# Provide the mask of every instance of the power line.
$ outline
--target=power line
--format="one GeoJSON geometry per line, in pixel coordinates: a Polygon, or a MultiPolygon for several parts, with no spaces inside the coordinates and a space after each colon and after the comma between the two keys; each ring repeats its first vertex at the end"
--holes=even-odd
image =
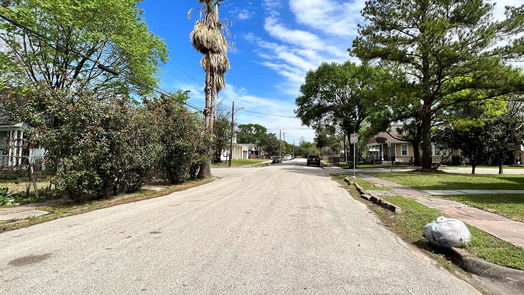
{"type": "Polygon", "coordinates": [[[252,111],[246,110],[245,109],[241,111],[243,112],[257,114],[261,115],[277,117],[288,118],[297,119],[297,117],[295,116],[290,116],[274,114],[265,113],[252,111]]]}
{"type": "Polygon", "coordinates": [[[277,128],[270,127],[266,127],[267,130],[277,130],[294,131],[314,131],[314,129],[313,128],[309,128],[305,127],[304,128],[296,127],[275,127],[277,128]]]}
{"type": "MultiPolygon", "coordinates": [[[[0,18],[23,30],[40,39],[46,42],[48,46],[64,53],[64,50],[67,50],[95,64],[98,68],[111,74],[115,76],[119,76],[122,71],[129,75],[127,77],[131,82],[149,89],[158,94],[172,98],[174,97],[166,91],[158,87],[147,85],[140,81],[132,77],[132,72],[128,69],[122,69],[119,71],[110,68],[76,50],[73,48],[67,48],[61,44],[57,43],[54,45],[49,43],[54,41],[44,35],[0,13],[0,18]]],[[[204,111],[198,107],[186,102],[181,102],[185,105],[189,107],[198,111],[204,111]]],[[[1,7],[4,9],[9,10],[9,9],[1,7]]]]}

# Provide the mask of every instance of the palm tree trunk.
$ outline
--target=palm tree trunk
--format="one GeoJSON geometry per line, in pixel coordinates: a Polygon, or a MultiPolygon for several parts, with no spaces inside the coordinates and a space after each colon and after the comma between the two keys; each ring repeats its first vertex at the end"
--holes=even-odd
{"type": "MultiPolygon", "coordinates": [[[[212,84],[211,73],[208,71],[206,71],[206,76],[205,97],[205,113],[204,126],[207,133],[206,136],[212,137],[212,120],[213,112],[211,108],[212,92],[212,84]]],[[[198,178],[207,178],[211,177],[211,158],[210,156],[212,152],[212,145],[210,145],[210,151],[208,152],[208,156],[206,160],[202,163],[198,174],[198,178]]]]}

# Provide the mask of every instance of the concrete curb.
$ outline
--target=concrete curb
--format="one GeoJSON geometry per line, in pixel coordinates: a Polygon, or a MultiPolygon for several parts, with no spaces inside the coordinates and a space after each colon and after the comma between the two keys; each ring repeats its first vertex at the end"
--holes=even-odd
{"type": "Polygon", "coordinates": [[[517,290],[522,294],[524,294],[524,271],[501,266],[488,262],[473,256],[466,252],[466,251],[459,248],[450,248],[449,251],[450,258],[458,265],[466,271],[482,277],[502,282],[511,286],[517,290]]]}
{"type": "Polygon", "coordinates": [[[401,208],[397,206],[392,204],[376,195],[368,192],[361,187],[360,185],[355,182],[353,182],[347,177],[343,180],[349,185],[353,184],[356,189],[359,193],[361,197],[362,198],[368,201],[370,201],[392,212],[396,213],[400,213],[402,212],[401,208]]]}

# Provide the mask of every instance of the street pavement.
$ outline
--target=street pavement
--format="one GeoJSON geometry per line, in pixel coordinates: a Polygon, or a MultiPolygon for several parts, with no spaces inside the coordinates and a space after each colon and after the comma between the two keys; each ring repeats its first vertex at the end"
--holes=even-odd
{"type": "Polygon", "coordinates": [[[328,173],[332,170],[304,166],[305,162],[296,160],[263,168],[249,168],[217,169],[212,172],[220,178],[211,183],[164,197],[116,206],[0,234],[0,294],[480,294],[471,285],[459,279],[384,228],[374,214],[363,204],[350,197],[344,189],[330,179],[328,173]]]}

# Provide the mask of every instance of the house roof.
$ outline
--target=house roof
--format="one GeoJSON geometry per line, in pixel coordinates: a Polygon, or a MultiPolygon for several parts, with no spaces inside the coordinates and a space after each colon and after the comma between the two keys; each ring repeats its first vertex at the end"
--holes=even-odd
{"type": "Polygon", "coordinates": [[[16,122],[11,120],[7,114],[0,110],[0,128],[5,129],[16,128],[20,128],[24,125],[22,123],[16,122]]]}
{"type": "Polygon", "coordinates": [[[401,128],[403,126],[397,125],[391,127],[388,131],[389,132],[381,132],[375,135],[371,138],[368,140],[368,144],[380,144],[380,139],[378,138],[383,138],[383,143],[389,142],[394,143],[407,143],[407,141],[396,139],[401,137],[397,130],[397,128],[401,128]],[[378,141],[376,140],[379,139],[378,141]]]}

